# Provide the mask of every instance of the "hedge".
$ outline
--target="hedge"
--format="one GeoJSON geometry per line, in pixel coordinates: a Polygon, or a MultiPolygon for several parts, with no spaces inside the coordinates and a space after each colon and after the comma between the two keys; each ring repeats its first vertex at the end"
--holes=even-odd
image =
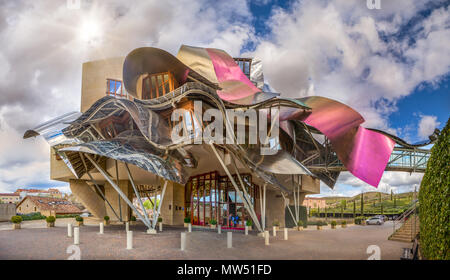
{"type": "Polygon", "coordinates": [[[23,220],[23,221],[36,220],[46,219],[46,216],[43,215],[39,212],[32,212],[34,213],[23,214],[19,214],[19,216],[21,216],[23,220]]]}
{"type": "Polygon", "coordinates": [[[449,144],[450,140],[449,127],[449,120],[440,135],[437,142],[431,149],[431,155],[428,161],[426,171],[422,180],[419,195],[420,211],[419,215],[420,223],[420,243],[422,256],[426,259],[435,260],[449,260],[450,258],[450,200],[450,182],[448,165],[450,161],[450,149],[449,144]]]}

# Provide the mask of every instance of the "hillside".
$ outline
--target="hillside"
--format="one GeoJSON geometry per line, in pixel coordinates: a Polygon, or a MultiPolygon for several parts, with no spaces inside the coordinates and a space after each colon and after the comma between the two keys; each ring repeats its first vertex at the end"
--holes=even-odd
{"type": "MultiPolygon", "coordinates": [[[[363,194],[364,203],[363,204],[363,213],[380,214],[398,214],[407,209],[412,202],[414,197],[414,192],[403,193],[399,194],[392,194],[376,192],[368,192],[363,194]]],[[[312,214],[317,213],[318,210],[322,213],[353,213],[355,208],[355,214],[358,215],[361,213],[361,193],[352,197],[323,197],[326,201],[326,208],[324,209],[311,209],[312,214]]]]}

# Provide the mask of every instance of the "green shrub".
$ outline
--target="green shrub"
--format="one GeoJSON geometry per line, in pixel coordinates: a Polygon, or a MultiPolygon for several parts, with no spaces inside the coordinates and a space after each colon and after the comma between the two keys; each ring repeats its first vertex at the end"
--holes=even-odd
{"type": "Polygon", "coordinates": [[[37,220],[46,219],[46,216],[40,214],[42,213],[39,212],[35,212],[31,213],[18,215],[22,217],[23,221],[33,220],[37,220]]]}
{"type": "Polygon", "coordinates": [[[211,225],[216,225],[217,223],[218,222],[214,219],[211,219],[210,222],[211,225]]]}
{"type": "Polygon", "coordinates": [[[49,216],[46,218],[46,222],[49,223],[54,223],[56,219],[54,216],[49,216]]]}
{"type": "Polygon", "coordinates": [[[344,221],[341,221],[341,225],[347,225],[347,221],[346,220],[342,220],[344,221]]]}
{"type": "Polygon", "coordinates": [[[446,125],[440,134],[436,144],[431,148],[431,155],[428,161],[426,170],[420,186],[419,196],[420,240],[420,246],[423,257],[430,260],[450,260],[450,180],[449,176],[450,148],[450,121],[448,120],[446,125]]]}
{"type": "Polygon", "coordinates": [[[111,220],[110,219],[110,217],[108,216],[104,216],[104,220],[107,221],[111,220]]]}
{"type": "Polygon", "coordinates": [[[23,220],[21,216],[12,216],[11,218],[11,222],[16,224],[20,224],[23,220]]]}
{"type": "Polygon", "coordinates": [[[163,218],[162,217],[158,217],[158,222],[162,222],[163,220],[163,218]]]}
{"type": "Polygon", "coordinates": [[[276,218],[273,222],[273,226],[274,226],[278,227],[280,224],[278,220],[276,218]]]}
{"type": "Polygon", "coordinates": [[[303,227],[303,221],[299,220],[298,222],[297,220],[297,226],[299,227],[303,227]]]}
{"type": "Polygon", "coordinates": [[[184,223],[190,223],[190,217],[185,217],[184,219],[184,223]]]}
{"type": "Polygon", "coordinates": [[[252,220],[247,220],[246,222],[246,226],[252,226],[252,220]]]}
{"type": "Polygon", "coordinates": [[[365,217],[361,216],[359,216],[355,218],[355,224],[359,224],[358,225],[365,223],[365,217]]]}
{"type": "Polygon", "coordinates": [[[335,227],[337,224],[337,222],[333,220],[332,222],[331,220],[331,226],[335,227]]]}
{"type": "Polygon", "coordinates": [[[75,220],[78,222],[83,222],[83,217],[82,217],[78,215],[78,216],[75,217],[75,220]]]}
{"type": "MultiPolygon", "coordinates": [[[[136,221],[136,217],[135,216],[131,216],[130,219],[130,221],[134,221],[132,222],[136,221]]],[[[159,220],[158,219],[158,221],[159,221],[159,220]]]]}
{"type": "Polygon", "coordinates": [[[59,218],[73,218],[77,216],[77,214],[66,214],[62,215],[56,215],[57,220],[59,218]]]}

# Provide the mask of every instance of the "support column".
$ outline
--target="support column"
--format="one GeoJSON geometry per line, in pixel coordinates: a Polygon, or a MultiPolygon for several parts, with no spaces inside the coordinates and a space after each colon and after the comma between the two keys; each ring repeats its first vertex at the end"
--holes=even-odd
{"type": "MultiPolygon", "coordinates": [[[[158,209],[156,215],[154,214],[152,225],[152,228],[155,229],[156,227],[157,220],[159,216],[161,208],[163,202],[166,189],[168,181],[166,180],[165,180],[161,195],[160,201],[158,207],[158,209]]],[[[155,198],[155,202],[156,204],[156,200],[155,198]]]]}
{"type": "Polygon", "coordinates": [[[72,192],[89,211],[96,217],[102,219],[106,214],[106,210],[104,201],[85,181],[81,180],[70,180],[70,188],[72,192]]]}
{"type": "Polygon", "coordinates": [[[215,154],[226,173],[230,180],[234,188],[240,199],[244,202],[244,206],[245,208],[249,213],[251,215],[254,222],[259,231],[262,232],[262,230],[258,220],[257,221],[257,217],[254,217],[249,205],[248,205],[246,200],[242,195],[242,194],[237,185],[233,177],[226,166],[222,159],[220,157],[217,151],[214,146],[215,145],[211,143],[208,145],[210,145],[214,153],[215,154]]]}
{"type": "Polygon", "coordinates": [[[262,221],[263,225],[262,226],[264,230],[266,227],[266,223],[265,225],[266,219],[266,184],[264,184],[263,189],[263,204],[262,221]]]}
{"type": "Polygon", "coordinates": [[[129,179],[131,183],[137,199],[138,199],[139,202],[144,213],[144,216],[147,223],[150,224],[150,221],[148,215],[141,198],[139,193],[135,185],[134,180],[129,169],[128,164],[125,163],[125,165],[129,179]]]}
{"type": "Polygon", "coordinates": [[[134,211],[149,229],[152,226],[146,222],[144,217],[137,210],[132,203],[128,198],[122,191],[119,186],[115,184],[113,180],[106,171],[101,168],[98,163],[91,158],[87,153],[86,156],[91,162],[95,167],[102,175],[111,185],[118,193],[121,198],[127,203],[130,208],[134,210],[134,211]]]}

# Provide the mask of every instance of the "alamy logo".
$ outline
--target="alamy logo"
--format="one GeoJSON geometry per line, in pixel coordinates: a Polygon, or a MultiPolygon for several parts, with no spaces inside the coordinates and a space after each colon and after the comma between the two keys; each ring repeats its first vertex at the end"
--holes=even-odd
{"type": "Polygon", "coordinates": [[[368,9],[381,9],[381,0],[367,0],[366,4],[368,9]]]}
{"type": "Polygon", "coordinates": [[[252,109],[227,109],[223,111],[213,108],[209,108],[203,112],[202,101],[194,101],[194,112],[179,108],[172,111],[171,120],[175,124],[171,132],[171,138],[173,143],[180,144],[208,144],[212,143],[219,144],[232,144],[255,145],[260,143],[260,155],[274,155],[280,150],[279,137],[279,108],[267,108],[258,110],[252,109]]]}

